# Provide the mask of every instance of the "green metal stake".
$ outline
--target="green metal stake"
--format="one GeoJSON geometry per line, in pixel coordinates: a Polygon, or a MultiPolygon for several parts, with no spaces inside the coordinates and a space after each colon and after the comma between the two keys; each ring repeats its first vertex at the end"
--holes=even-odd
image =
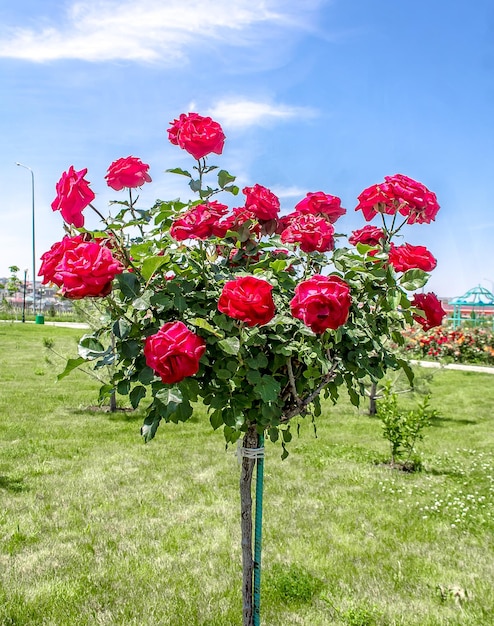
{"type": "MultiPolygon", "coordinates": [[[[254,560],[254,587],[253,610],[253,622],[254,626],[260,626],[261,569],[262,528],[262,513],[263,491],[263,481],[264,457],[257,458],[256,477],[256,497],[255,520],[254,560]]],[[[264,448],[264,437],[261,433],[259,436],[258,448],[264,448]]]]}

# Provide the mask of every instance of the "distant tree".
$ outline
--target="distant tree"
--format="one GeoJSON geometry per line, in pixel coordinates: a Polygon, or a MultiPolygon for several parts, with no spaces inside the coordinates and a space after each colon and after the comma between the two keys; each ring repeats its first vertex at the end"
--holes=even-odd
{"type": "Polygon", "coordinates": [[[17,275],[20,270],[20,268],[14,265],[9,267],[9,271],[11,272],[11,276],[9,277],[5,286],[6,290],[11,296],[20,291],[22,286],[22,282],[17,275]]]}

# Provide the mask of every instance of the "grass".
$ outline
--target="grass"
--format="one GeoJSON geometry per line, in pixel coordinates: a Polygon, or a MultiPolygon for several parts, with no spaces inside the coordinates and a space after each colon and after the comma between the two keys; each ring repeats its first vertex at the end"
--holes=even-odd
{"type": "MultiPolygon", "coordinates": [[[[98,383],[78,372],[56,383],[54,367],[45,361],[44,338],[52,339],[67,352],[74,351],[80,330],[34,325],[0,324],[0,625],[5,626],[134,626],[232,626],[241,623],[241,565],[238,491],[239,470],[233,449],[225,452],[221,434],[212,431],[201,406],[187,425],[161,425],[156,439],[145,447],[138,436],[143,415],[121,412],[115,415],[93,410],[98,383]]],[[[302,422],[300,437],[294,437],[287,461],[281,461],[279,447],[268,443],[266,459],[261,613],[263,626],[488,626],[493,624],[494,438],[493,423],[494,379],[487,374],[440,370],[431,375],[432,404],[440,414],[419,445],[424,470],[418,473],[395,472],[381,462],[390,454],[378,421],[344,403],[335,407],[326,406],[315,437],[310,423],[302,422]]]]}

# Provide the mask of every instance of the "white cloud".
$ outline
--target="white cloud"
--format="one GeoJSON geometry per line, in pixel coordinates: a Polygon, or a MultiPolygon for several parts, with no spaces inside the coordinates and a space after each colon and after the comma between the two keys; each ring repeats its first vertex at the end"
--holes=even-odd
{"type": "Polygon", "coordinates": [[[44,27],[37,30],[23,27],[3,27],[0,39],[0,56],[42,62],[60,59],[77,59],[94,62],[114,60],[128,60],[138,62],[160,62],[171,65],[184,62],[190,49],[213,42],[221,44],[251,46],[257,37],[270,36],[275,27],[304,29],[310,27],[310,16],[323,0],[317,0],[304,4],[291,0],[188,0],[123,0],[82,0],[70,5],[63,19],[43,20],[44,27]]]}
{"type": "Polygon", "coordinates": [[[226,127],[235,128],[243,128],[255,125],[263,125],[275,121],[282,121],[295,118],[300,119],[311,117],[318,115],[314,109],[307,107],[300,107],[242,99],[221,101],[209,110],[207,113],[226,127]]]}
{"type": "Polygon", "coordinates": [[[292,186],[288,187],[274,187],[270,189],[278,198],[283,199],[289,199],[296,198],[297,201],[303,199],[307,194],[307,190],[300,187],[292,186]]]}

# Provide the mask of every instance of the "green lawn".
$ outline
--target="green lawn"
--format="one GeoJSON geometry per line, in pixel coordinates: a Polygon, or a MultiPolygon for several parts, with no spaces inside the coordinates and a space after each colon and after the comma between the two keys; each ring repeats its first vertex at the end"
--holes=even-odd
{"type": "MultiPolygon", "coordinates": [[[[225,450],[221,433],[212,431],[202,408],[187,425],[161,425],[156,439],[145,446],[138,435],[143,416],[124,412],[113,415],[93,410],[99,384],[78,372],[56,383],[56,369],[46,361],[43,338],[53,339],[57,346],[74,353],[81,330],[5,323],[0,324],[0,625],[230,626],[241,624],[241,564],[238,490],[239,469],[233,449],[225,450]]],[[[263,626],[373,626],[488,626],[494,624],[494,375],[439,370],[431,375],[432,404],[440,413],[419,447],[425,470],[414,474],[392,470],[382,463],[389,452],[378,421],[344,403],[335,407],[327,406],[317,425],[317,439],[309,422],[302,422],[299,437],[294,436],[288,459],[281,462],[279,446],[267,443],[261,613],[263,626]]]]}

